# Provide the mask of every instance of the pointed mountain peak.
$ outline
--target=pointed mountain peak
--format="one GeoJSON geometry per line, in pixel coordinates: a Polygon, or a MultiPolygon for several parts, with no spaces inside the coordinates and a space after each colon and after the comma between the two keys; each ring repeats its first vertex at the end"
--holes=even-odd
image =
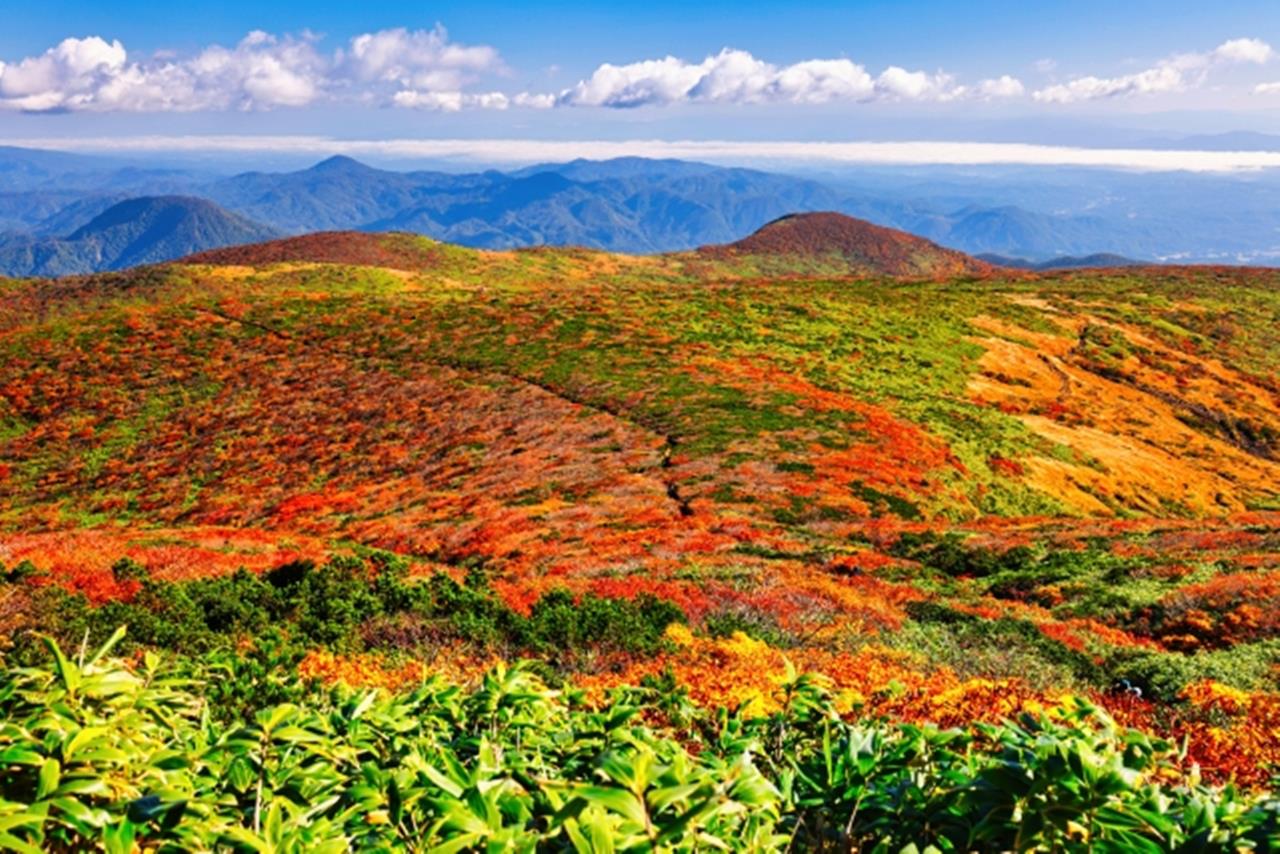
{"type": "Polygon", "coordinates": [[[348,172],[369,171],[373,168],[350,157],[343,155],[336,155],[319,162],[308,171],[329,173],[348,172]]]}

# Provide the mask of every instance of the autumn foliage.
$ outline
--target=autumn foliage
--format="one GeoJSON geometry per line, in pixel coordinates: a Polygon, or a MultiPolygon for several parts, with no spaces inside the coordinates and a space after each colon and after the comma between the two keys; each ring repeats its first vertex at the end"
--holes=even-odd
{"type": "Polygon", "coordinates": [[[329,234],[219,251],[163,268],[5,287],[0,299],[0,624],[11,637],[34,628],[42,607],[102,609],[183,596],[182,583],[221,579],[250,591],[273,622],[306,624],[251,580],[339,556],[395,555],[416,585],[443,578],[474,591],[493,637],[477,638],[416,612],[391,624],[354,614],[334,640],[295,649],[287,666],[311,680],[403,689],[437,673],[464,683],[504,659],[532,653],[597,704],[619,687],[671,679],[699,706],[775,712],[794,673],[817,673],[841,715],[971,728],[1083,694],[1147,732],[1188,739],[1188,758],[1214,779],[1264,784],[1275,765],[1280,549],[1277,273],[1178,269],[1008,277],[921,245],[821,216],[780,222],[730,250],[638,259],[570,249],[484,254],[401,236],[329,234]],[[519,642],[518,620],[535,620],[547,601],[663,602],[683,617],[646,653],[589,638],[568,653],[519,642]],[[863,256],[935,281],[854,279],[863,256]],[[1211,335],[1227,319],[1239,330],[1228,341],[1211,335]]]}

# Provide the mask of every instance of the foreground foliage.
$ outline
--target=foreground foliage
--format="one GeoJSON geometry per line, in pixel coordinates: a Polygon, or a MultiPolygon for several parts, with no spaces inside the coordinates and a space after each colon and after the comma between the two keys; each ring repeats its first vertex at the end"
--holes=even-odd
{"type": "Polygon", "coordinates": [[[1266,848],[1275,817],[1263,794],[1280,766],[1280,324],[1280,275],[1262,270],[1169,269],[909,283],[852,277],[806,258],[626,257],[566,249],[484,254],[409,237],[296,242],[301,253],[240,258],[257,266],[184,265],[0,288],[0,647],[10,668],[2,695],[6,845],[182,849],[443,846],[640,847],[777,846],[851,848],[1266,848]],[[44,635],[71,650],[125,625],[131,630],[110,652],[128,667],[80,656],[47,675],[44,635]],[[1121,726],[1100,720],[1064,695],[1085,696],[1121,726]],[[175,670],[160,670],[147,653],[176,657],[175,670]]]}
{"type": "Polygon", "coordinates": [[[1117,725],[1083,701],[969,734],[916,726],[845,722],[831,712],[830,698],[820,680],[799,675],[780,688],[780,711],[756,718],[733,712],[701,713],[670,692],[639,688],[620,689],[600,708],[587,707],[578,695],[554,692],[522,666],[493,668],[473,687],[461,688],[436,678],[399,695],[297,688],[299,702],[261,706],[225,723],[212,713],[201,682],[216,679],[245,682],[242,694],[253,696],[257,678],[228,655],[178,673],[151,653],[136,663],[110,657],[123,631],[99,650],[70,657],[50,640],[47,666],[5,669],[0,685],[0,846],[13,850],[238,850],[263,852],[373,850],[783,850],[796,847],[826,850],[974,850],[1225,851],[1280,846],[1280,802],[1202,785],[1176,771],[1174,747],[1117,725]]]}

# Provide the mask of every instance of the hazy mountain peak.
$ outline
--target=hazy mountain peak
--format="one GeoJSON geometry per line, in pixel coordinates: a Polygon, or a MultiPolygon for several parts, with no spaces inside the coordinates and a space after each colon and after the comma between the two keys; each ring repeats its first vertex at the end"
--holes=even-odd
{"type": "Polygon", "coordinates": [[[335,155],[319,162],[306,171],[318,173],[346,173],[370,171],[379,171],[353,158],[343,155],[335,155]]]}
{"type": "Polygon", "coordinates": [[[0,271],[13,275],[53,276],[116,269],[168,260],[202,250],[235,244],[259,242],[279,235],[275,230],[228,211],[205,199],[181,196],[160,196],[128,199],[111,206],[66,238],[29,240],[6,246],[0,253],[0,271]]]}

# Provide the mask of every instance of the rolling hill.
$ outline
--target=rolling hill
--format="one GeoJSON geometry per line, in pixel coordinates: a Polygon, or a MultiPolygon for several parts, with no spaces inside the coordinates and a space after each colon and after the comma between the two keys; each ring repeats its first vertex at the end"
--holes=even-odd
{"type": "Polygon", "coordinates": [[[736,259],[756,258],[767,269],[773,267],[792,270],[805,261],[819,266],[830,264],[844,273],[912,277],[952,278],[964,275],[988,275],[995,271],[990,264],[901,231],[882,227],[837,212],[787,214],[768,223],[746,238],[724,246],[704,247],[700,252],[706,256],[736,259]]]}
{"type": "MultiPolygon", "coordinates": [[[[333,232],[202,252],[173,263],[57,280],[0,281],[0,651],[5,657],[0,709],[11,721],[17,798],[7,827],[29,842],[53,815],[137,817],[137,839],[191,849],[249,837],[254,803],[272,802],[264,826],[345,848],[470,839],[445,821],[500,796],[484,838],[561,840],[557,820],[597,815],[566,790],[619,802],[632,766],[656,768],[645,800],[675,835],[709,815],[679,798],[761,798],[771,811],[733,807],[816,848],[832,815],[867,836],[898,826],[903,786],[947,815],[959,847],[984,832],[1006,849],[1025,842],[1025,812],[1008,805],[1006,782],[1034,780],[1052,813],[1119,822],[1117,848],[1208,822],[1227,839],[1265,838],[1280,706],[1280,271],[1181,266],[1036,272],[1004,270],[837,213],[786,217],[719,248],[640,256],[571,248],[482,251],[402,233],[333,232]],[[66,769],[102,766],[133,788],[127,798],[80,786],[29,807],[66,769]],[[1063,810],[1090,781],[1105,780],[1105,797],[1063,810]],[[74,713],[93,724],[45,731],[74,713]],[[974,792],[990,792],[1002,807],[973,806],[974,792]]],[[[533,195],[562,184],[537,172],[506,185],[533,195]]]]}
{"type": "Polygon", "coordinates": [[[0,243],[0,272],[12,276],[56,276],[118,269],[170,260],[204,249],[260,241],[275,236],[276,231],[229,212],[206,200],[188,197],[166,196],[133,198],[114,204],[64,238],[17,238],[0,243]]]}

